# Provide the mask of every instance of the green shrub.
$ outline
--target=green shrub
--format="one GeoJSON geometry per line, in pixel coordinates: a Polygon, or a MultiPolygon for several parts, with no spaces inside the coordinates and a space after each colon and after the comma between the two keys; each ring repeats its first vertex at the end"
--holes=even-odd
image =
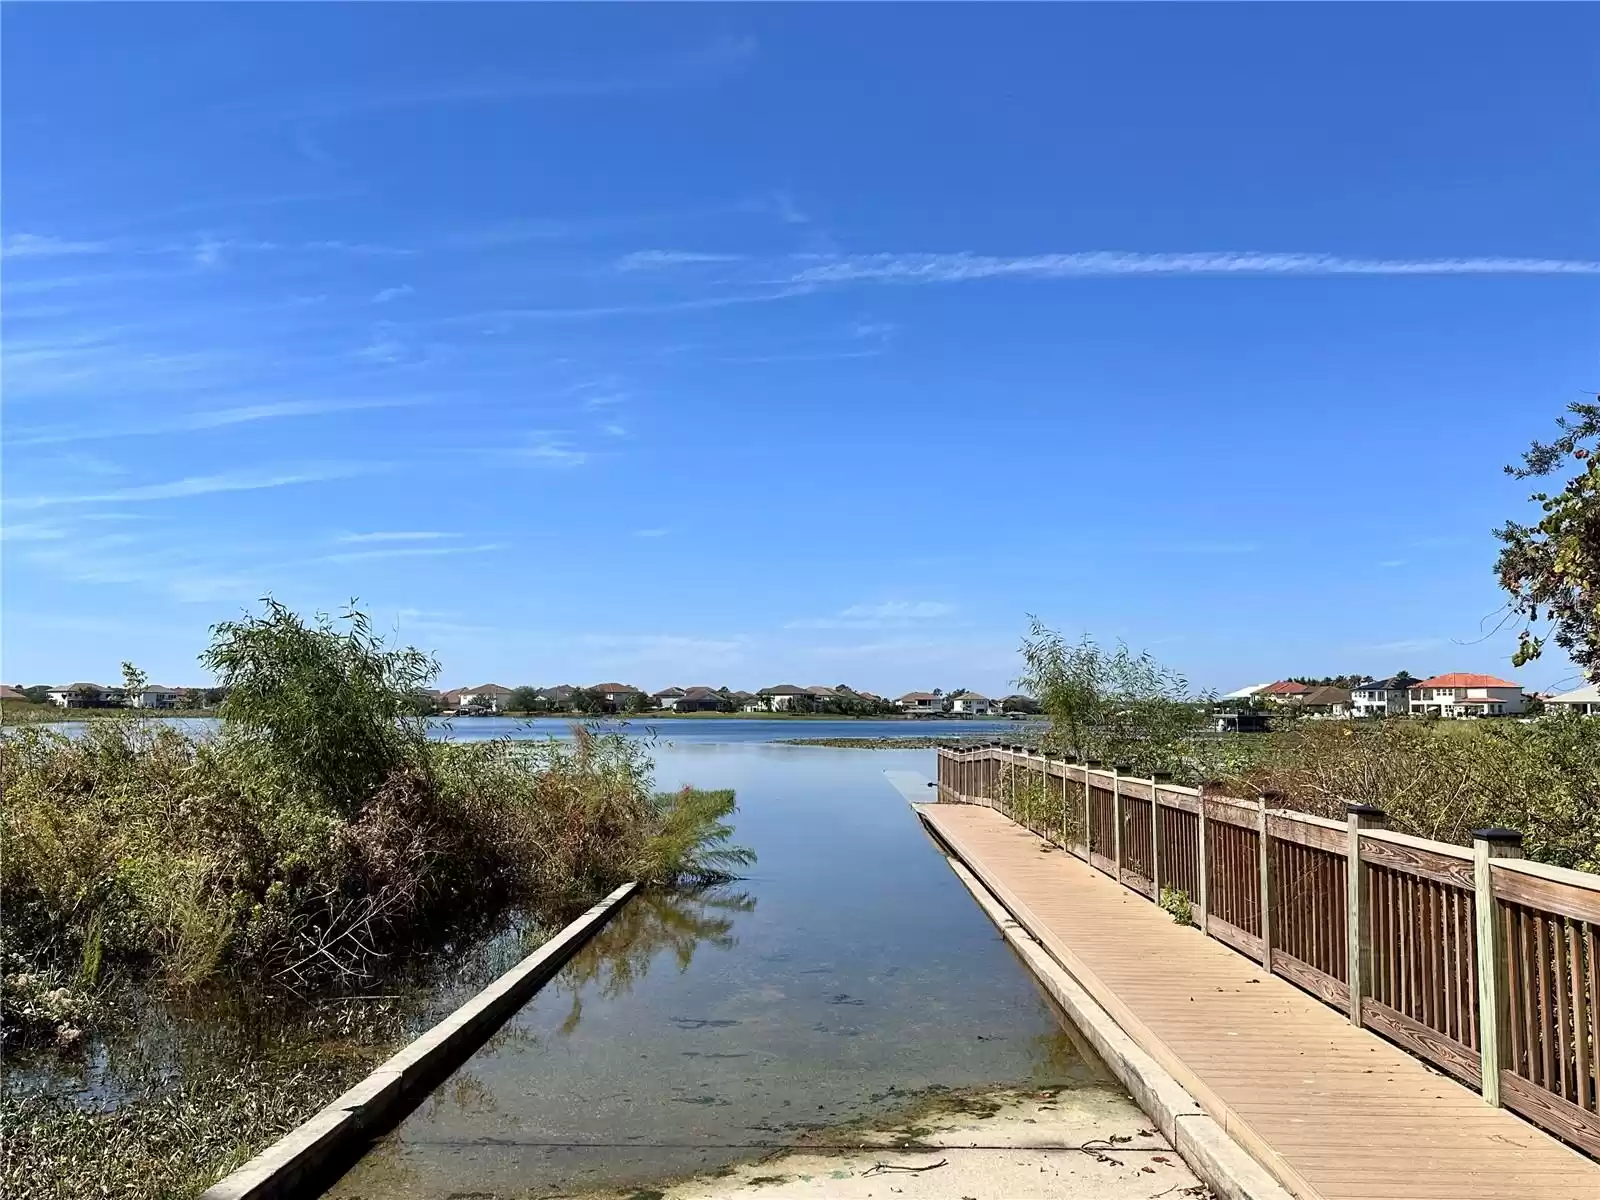
{"type": "Polygon", "coordinates": [[[198,739],[156,722],[96,722],[72,737],[41,727],[19,728],[0,740],[0,833],[6,849],[0,868],[7,948],[30,964],[97,979],[102,962],[189,988],[225,970],[303,987],[373,976],[394,956],[460,921],[517,902],[553,919],[568,916],[628,878],[660,885],[720,879],[751,860],[748,852],[729,845],[734,798],[730,792],[653,793],[648,754],[639,742],[577,730],[572,741],[448,743],[431,741],[408,703],[426,660],[386,650],[358,613],[347,613],[348,633],[322,619],[312,628],[271,603],[265,616],[219,626],[208,658],[229,688],[219,735],[198,739]]]}
{"type": "Polygon", "coordinates": [[[1185,890],[1168,887],[1162,887],[1159,906],[1170,915],[1176,923],[1187,926],[1194,925],[1193,909],[1191,899],[1185,890]]]}

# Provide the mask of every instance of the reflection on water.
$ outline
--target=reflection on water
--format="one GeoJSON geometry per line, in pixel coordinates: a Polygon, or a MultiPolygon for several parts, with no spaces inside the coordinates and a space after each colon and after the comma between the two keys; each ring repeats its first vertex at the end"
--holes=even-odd
{"type": "Polygon", "coordinates": [[[1109,1078],[1067,1032],[881,773],[887,768],[931,772],[932,753],[855,751],[763,745],[682,744],[657,750],[657,785],[736,788],[739,796],[738,839],[759,854],[752,876],[734,888],[638,897],[443,1087],[332,1188],[343,1197],[533,1196],[603,1187],[641,1187],[669,1176],[712,1168],[799,1140],[811,1130],[900,1110],[930,1091],[1001,1083],[1097,1087],[1109,1078]]]}
{"type": "Polygon", "coordinates": [[[571,1034],[580,1023],[585,995],[609,1002],[629,993],[662,952],[670,952],[679,972],[688,970],[702,941],[724,951],[735,947],[734,916],[754,911],[756,898],[734,887],[725,885],[677,891],[657,891],[638,894],[578,951],[557,978],[555,990],[570,993],[570,1011],[560,1027],[563,1034],[571,1034]]]}

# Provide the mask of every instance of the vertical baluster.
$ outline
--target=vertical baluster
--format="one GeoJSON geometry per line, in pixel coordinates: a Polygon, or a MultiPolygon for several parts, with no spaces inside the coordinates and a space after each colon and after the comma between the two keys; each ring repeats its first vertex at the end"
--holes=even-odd
{"type": "Polygon", "coordinates": [[[1360,862],[1360,835],[1362,830],[1381,827],[1386,820],[1386,813],[1370,805],[1347,805],[1347,887],[1346,891],[1347,979],[1349,987],[1349,1012],[1352,1023],[1359,1027],[1363,1024],[1362,1002],[1366,989],[1365,982],[1370,971],[1371,951],[1371,935],[1365,915],[1368,894],[1367,881],[1360,862]]]}
{"type": "MultiPolygon", "coordinates": [[[[1507,1007],[1508,981],[1506,947],[1503,936],[1504,924],[1496,919],[1496,901],[1493,888],[1493,859],[1521,858],[1521,833],[1506,829],[1481,829],[1473,831],[1474,859],[1474,898],[1476,913],[1476,934],[1475,957],[1477,962],[1481,1090],[1486,1103],[1497,1107],[1501,1104],[1500,1071],[1505,1062],[1501,1047],[1501,1021],[1507,1007]]],[[[1525,986],[1517,980],[1518,991],[1525,986]]]]}

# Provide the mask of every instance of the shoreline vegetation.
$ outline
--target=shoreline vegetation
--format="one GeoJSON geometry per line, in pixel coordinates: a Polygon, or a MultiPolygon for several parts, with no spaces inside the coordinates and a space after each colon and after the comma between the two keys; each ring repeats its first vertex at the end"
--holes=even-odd
{"type": "MultiPolygon", "coordinates": [[[[169,721],[89,720],[72,736],[43,722],[19,724],[0,739],[0,906],[5,914],[0,981],[0,1043],[14,1066],[19,1054],[84,1059],[130,995],[182,1006],[210,994],[251,990],[310,1005],[385,991],[516,910],[538,927],[555,928],[625,880],[666,889],[730,881],[754,856],[731,842],[735,795],[727,790],[655,792],[648,749],[640,740],[574,726],[572,739],[441,741],[431,738],[411,699],[437,666],[417,650],[388,648],[357,610],[308,622],[269,599],[263,614],[217,625],[203,661],[228,688],[219,729],[195,736],[169,721]]],[[[4,1174],[19,1196],[51,1196],[57,1150],[74,1160],[73,1177],[114,1179],[119,1193],[193,1194],[246,1149],[292,1122],[292,1107],[260,1106],[258,1123],[195,1120],[192,1144],[179,1144],[160,1112],[183,1101],[183,1085],[155,1087],[123,1104],[91,1089],[46,1104],[15,1069],[4,1088],[3,1113],[11,1137],[4,1174]],[[126,1137],[93,1137],[113,1112],[126,1137]]],[[[321,1103],[338,1092],[343,1072],[308,1069],[289,1090],[321,1103]]]]}

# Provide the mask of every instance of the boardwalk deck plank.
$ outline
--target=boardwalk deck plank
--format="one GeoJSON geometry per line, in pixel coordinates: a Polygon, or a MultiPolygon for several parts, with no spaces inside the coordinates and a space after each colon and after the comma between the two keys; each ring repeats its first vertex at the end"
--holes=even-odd
{"type": "Polygon", "coordinates": [[[1237,1139],[1304,1200],[1424,1200],[1431,1197],[1488,1200],[1596,1200],[1600,1195],[1600,1167],[1506,1110],[1489,1107],[1474,1093],[1370,1032],[1353,1027],[1343,1015],[1199,931],[1176,926],[1164,912],[1067,853],[1042,853],[1040,839],[986,806],[926,803],[917,807],[938,834],[1068,971],[1237,1139]]]}

